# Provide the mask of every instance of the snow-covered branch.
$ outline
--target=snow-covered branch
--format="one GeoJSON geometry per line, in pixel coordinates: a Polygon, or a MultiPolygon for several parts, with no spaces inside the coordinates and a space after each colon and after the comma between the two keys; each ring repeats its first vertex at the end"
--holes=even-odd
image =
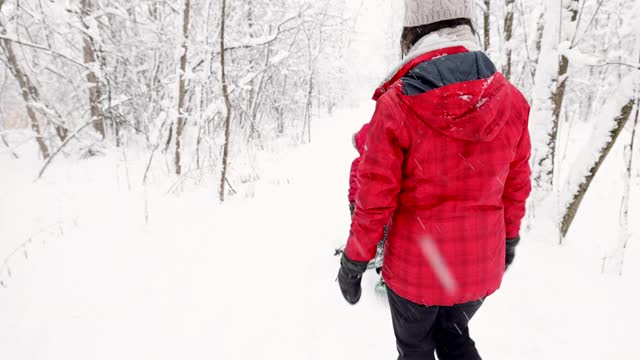
{"type": "Polygon", "coordinates": [[[40,45],[17,39],[1,35],[0,34],[0,39],[12,42],[20,45],[25,46],[44,51],[52,55],[59,56],[59,57],[68,61],[74,64],[83,68],[88,69],[86,65],[79,61],[74,59],[73,58],[58,51],[49,48],[45,46],[40,45]]]}

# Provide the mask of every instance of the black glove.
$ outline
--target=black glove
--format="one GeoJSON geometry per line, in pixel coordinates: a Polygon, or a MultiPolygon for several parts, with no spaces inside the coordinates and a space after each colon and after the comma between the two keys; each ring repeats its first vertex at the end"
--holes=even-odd
{"type": "Polygon", "coordinates": [[[341,260],[341,266],[338,275],[338,282],[343,296],[350,304],[354,305],[359,301],[361,294],[361,283],[362,275],[367,269],[368,262],[360,262],[351,260],[343,253],[341,260]]]}
{"type": "Polygon", "coordinates": [[[349,206],[351,216],[353,216],[355,211],[355,203],[350,203],[349,206]]]}
{"type": "Polygon", "coordinates": [[[511,265],[515,257],[515,250],[520,240],[520,236],[519,235],[515,238],[506,240],[506,248],[505,267],[505,271],[511,265]]]}

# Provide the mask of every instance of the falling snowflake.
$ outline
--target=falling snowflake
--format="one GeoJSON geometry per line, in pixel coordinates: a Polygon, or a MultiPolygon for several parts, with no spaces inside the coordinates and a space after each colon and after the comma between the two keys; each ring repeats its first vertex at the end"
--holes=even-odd
{"type": "Polygon", "coordinates": [[[435,273],[445,290],[450,294],[455,294],[458,290],[458,284],[434,240],[429,237],[424,237],[420,243],[421,249],[423,254],[433,269],[435,273]]]}

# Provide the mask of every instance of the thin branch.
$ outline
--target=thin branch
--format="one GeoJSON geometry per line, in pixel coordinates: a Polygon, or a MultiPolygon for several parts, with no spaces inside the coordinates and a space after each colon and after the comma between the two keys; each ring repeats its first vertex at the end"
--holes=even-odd
{"type": "Polygon", "coordinates": [[[29,47],[47,52],[53,55],[57,55],[85,69],[89,69],[89,67],[82,63],[66,55],[54,50],[44,46],[12,38],[4,36],[5,35],[0,35],[0,39],[13,42],[17,44],[29,47]]]}
{"type": "Polygon", "coordinates": [[[62,226],[70,223],[77,226],[77,217],[72,219],[64,222],[60,221],[41,228],[37,232],[32,234],[24,241],[20,243],[2,260],[2,264],[0,264],[0,282],[4,288],[7,286],[2,283],[2,276],[6,271],[11,278],[10,266],[9,266],[12,258],[18,253],[22,250],[26,257],[27,248],[29,244],[33,244],[36,237],[42,234],[47,233],[51,234],[53,230],[51,229],[57,227],[62,232],[64,227],[62,226]]]}
{"type": "Polygon", "coordinates": [[[168,118],[165,118],[158,131],[158,138],[156,143],[152,151],[144,173],[143,180],[143,185],[146,185],[149,171],[152,162],[155,154],[157,150],[162,142],[163,129],[165,126],[167,122],[168,118]]]}
{"type": "Polygon", "coordinates": [[[93,124],[94,120],[93,118],[87,122],[72,134],[66,138],[66,139],[50,157],[48,157],[45,163],[39,173],[36,181],[40,179],[49,165],[56,156],[70,141],[70,140],[74,138],[83,130],[87,127],[93,124]]]}
{"type": "Polygon", "coordinates": [[[9,147],[9,151],[14,151],[19,148],[28,143],[36,138],[36,136],[29,136],[29,137],[14,145],[10,148],[9,147]]]}
{"type": "MultiPolygon", "coordinates": [[[[32,236],[27,239],[19,244],[5,257],[1,266],[0,267],[0,279],[3,274],[6,270],[11,278],[11,273],[9,265],[11,258],[21,250],[22,250],[26,258],[27,245],[33,243],[32,236]]],[[[0,285],[6,288],[6,285],[0,280],[0,285]]]]}
{"type": "Polygon", "coordinates": [[[18,159],[19,157],[13,150],[10,145],[7,141],[4,135],[0,134],[0,138],[4,144],[8,149],[10,153],[14,159],[18,159]]]}
{"type": "Polygon", "coordinates": [[[228,177],[225,177],[225,180],[226,182],[233,194],[237,194],[237,192],[232,186],[232,185],[228,179],[228,177]]]}
{"type": "MultiPolygon", "coordinates": [[[[571,48],[575,47],[576,46],[587,37],[585,36],[591,27],[598,13],[605,1],[606,0],[601,0],[598,4],[596,10],[591,18],[589,23],[585,29],[583,33],[583,35],[581,39],[574,43],[572,41],[572,45],[571,48]]],[[[577,27],[576,29],[576,34],[577,32],[577,27]]]]}
{"type": "MultiPolygon", "coordinates": [[[[225,52],[235,50],[252,48],[265,46],[269,45],[279,39],[280,35],[296,29],[296,27],[285,29],[283,31],[282,27],[292,20],[296,19],[301,17],[303,10],[301,12],[284,20],[277,25],[275,33],[269,35],[266,40],[253,43],[242,44],[238,45],[225,46],[224,49],[225,52]]],[[[214,53],[214,55],[220,54],[220,51],[214,53]]]]}
{"type": "Polygon", "coordinates": [[[586,1],[582,0],[582,4],[578,17],[576,26],[575,31],[571,40],[570,47],[571,48],[573,48],[577,34],[578,34],[578,30],[580,26],[582,18],[582,14],[583,15],[586,2],[586,1]]]}
{"type": "Polygon", "coordinates": [[[599,64],[587,65],[585,66],[592,67],[603,67],[615,65],[628,67],[634,69],[639,69],[640,71],[640,64],[634,65],[635,64],[630,64],[619,62],[606,62],[608,63],[599,64]]]}
{"type": "Polygon", "coordinates": [[[524,7],[521,0],[515,4],[517,9],[518,9],[520,17],[518,19],[520,23],[523,30],[524,42],[524,47],[526,52],[527,60],[525,63],[526,68],[530,71],[528,71],[531,76],[532,84],[535,80],[535,71],[531,64],[535,62],[532,60],[529,48],[529,41],[526,29],[526,25],[523,19],[526,18],[524,11],[524,7]]]}

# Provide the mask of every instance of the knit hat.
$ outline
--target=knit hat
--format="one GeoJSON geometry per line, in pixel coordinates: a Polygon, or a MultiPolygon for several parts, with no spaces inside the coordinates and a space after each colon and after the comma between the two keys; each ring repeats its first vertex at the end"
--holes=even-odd
{"type": "Polygon", "coordinates": [[[475,5],[474,0],[405,0],[405,14],[404,27],[414,27],[452,19],[463,18],[470,19],[475,25],[475,5]]]}

